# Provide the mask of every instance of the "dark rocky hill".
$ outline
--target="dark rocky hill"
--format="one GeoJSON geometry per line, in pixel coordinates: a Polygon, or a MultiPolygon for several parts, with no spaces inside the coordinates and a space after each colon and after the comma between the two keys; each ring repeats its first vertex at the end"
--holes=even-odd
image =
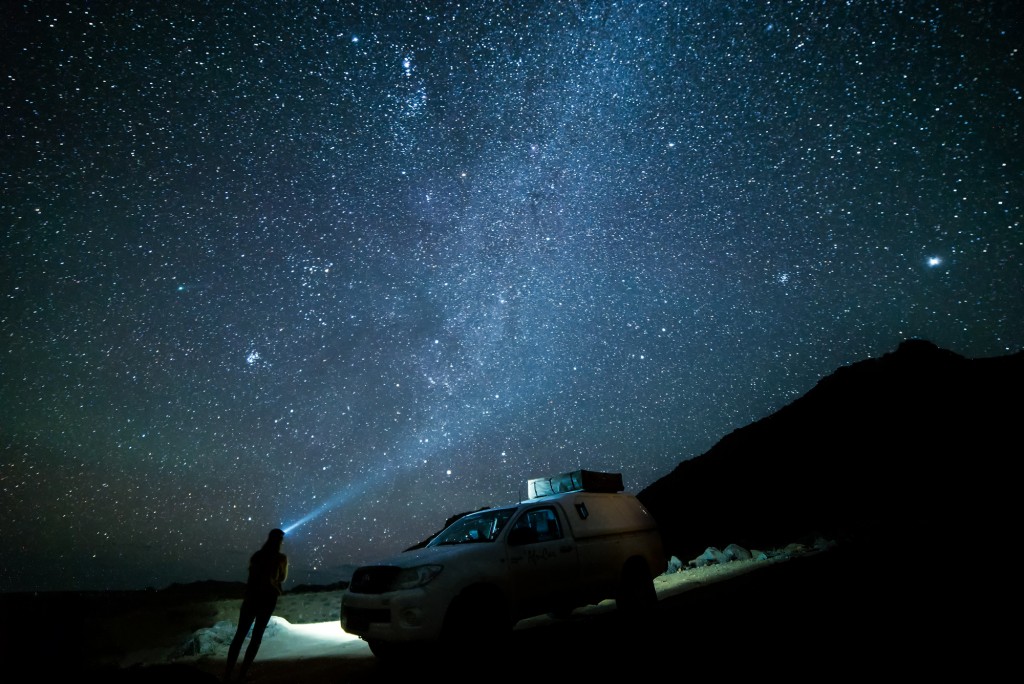
{"type": "Polygon", "coordinates": [[[924,341],[910,339],[890,353],[844,367],[819,382],[811,391],[769,417],[730,433],[705,454],[680,463],[674,471],[637,493],[663,529],[668,552],[684,560],[694,558],[708,547],[736,543],[749,548],[766,549],[817,537],[891,550],[917,544],[941,544],[946,551],[964,553],[980,544],[998,544],[1016,516],[1016,464],[1021,454],[1019,428],[1024,407],[1024,352],[993,358],[968,359],[924,341]]]}

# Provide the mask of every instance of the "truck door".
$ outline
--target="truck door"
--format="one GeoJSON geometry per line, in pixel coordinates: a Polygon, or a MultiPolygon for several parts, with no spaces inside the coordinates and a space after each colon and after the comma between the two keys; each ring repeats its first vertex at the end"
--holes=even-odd
{"type": "Polygon", "coordinates": [[[562,603],[571,602],[573,593],[578,590],[578,558],[576,545],[558,508],[552,505],[528,508],[513,522],[506,541],[514,602],[520,609],[523,616],[549,612],[562,603]]]}

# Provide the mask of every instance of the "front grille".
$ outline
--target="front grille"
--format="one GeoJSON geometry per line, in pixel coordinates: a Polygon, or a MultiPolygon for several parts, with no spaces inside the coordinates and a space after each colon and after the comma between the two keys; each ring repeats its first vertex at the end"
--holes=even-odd
{"type": "Polygon", "coordinates": [[[390,591],[401,569],[393,566],[364,566],[357,569],[354,573],[348,588],[351,593],[374,594],[380,594],[390,591]]]}

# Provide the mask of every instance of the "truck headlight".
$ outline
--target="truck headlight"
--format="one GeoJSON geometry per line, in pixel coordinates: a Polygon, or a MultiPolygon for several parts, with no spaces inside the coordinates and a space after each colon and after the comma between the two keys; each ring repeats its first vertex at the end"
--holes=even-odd
{"type": "Polygon", "coordinates": [[[431,564],[433,565],[425,565],[404,569],[396,576],[392,590],[404,590],[416,588],[427,584],[439,575],[444,566],[431,564]]]}

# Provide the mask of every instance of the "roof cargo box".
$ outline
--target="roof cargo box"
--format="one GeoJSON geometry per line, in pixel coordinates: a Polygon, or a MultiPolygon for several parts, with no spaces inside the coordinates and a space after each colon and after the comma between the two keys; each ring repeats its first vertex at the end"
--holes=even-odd
{"type": "Polygon", "coordinates": [[[528,483],[529,499],[567,492],[579,491],[613,493],[623,491],[624,487],[621,473],[608,473],[586,470],[576,470],[551,477],[530,479],[528,483]]]}

